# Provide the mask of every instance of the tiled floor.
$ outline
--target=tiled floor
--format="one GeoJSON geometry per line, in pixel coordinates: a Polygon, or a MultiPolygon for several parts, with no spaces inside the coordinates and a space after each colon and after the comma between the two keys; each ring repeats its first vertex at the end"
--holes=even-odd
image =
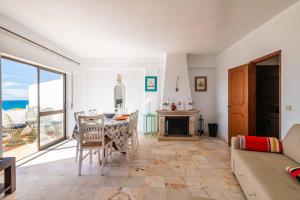
{"type": "Polygon", "coordinates": [[[104,170],[105,176],[100,175],[100,168],[97,162],[96,155],[92,164],[86,159],[83,166],[83,176],[77,176],[77,163],[74,162],[74,157],[75,151],[74,142],[69,142],[58,149],[47,153],[40,157],[21,167],[17,168],[17,191],[5,199],[14,199],[31,200],[40,199],[44,200],[49,199],[57,200],[68,199],[90,199],[116,199],[121,200],[126,199],[148,199],[153,200],[158,199],[185,200],[183,199],[200,200],[210,199],[231,200],[245,199],[240,187],[233,175],[230,169],[230,150],[225,142],[217,139],[207,138],[203,138],[199,141],[187,141],[181,142],[171,141],[158,142],[157,138],[149,136],[140,139],[140,146],[130,164],[126,164],[126,158],[124,155],[114,154],[113,158],[107,164],[104,170]]]}

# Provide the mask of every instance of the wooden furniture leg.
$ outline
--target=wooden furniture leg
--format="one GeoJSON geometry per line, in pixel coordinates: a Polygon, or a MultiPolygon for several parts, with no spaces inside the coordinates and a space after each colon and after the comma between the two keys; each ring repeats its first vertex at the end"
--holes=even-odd
{"type": "Polygon", "coordinates": [[[16,189],[16,164],[15,157],[5,157],[7,158],[2,158],[0,161],[0,170],[4,170],[4,186],[2,183],[2,187],[0,189],[0,195],[3,191],[6,194],[10,194],[14,192],[16,189]]]}

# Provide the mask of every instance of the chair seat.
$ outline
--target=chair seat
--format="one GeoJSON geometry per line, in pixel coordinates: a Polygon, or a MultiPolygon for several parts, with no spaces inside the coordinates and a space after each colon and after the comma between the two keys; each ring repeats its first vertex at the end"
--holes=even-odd
{"type": "MultiPolygon", "coordinates": [[[[97,148],[97,147],[101,148],[102,146],[102,142],[84,142],[82,145],[82,147],[87,148],[97,148]]],[[[105,145],[111,143],[113,140],[108,137],[105,137],[105,142],[104,140],[105,145]]]]}

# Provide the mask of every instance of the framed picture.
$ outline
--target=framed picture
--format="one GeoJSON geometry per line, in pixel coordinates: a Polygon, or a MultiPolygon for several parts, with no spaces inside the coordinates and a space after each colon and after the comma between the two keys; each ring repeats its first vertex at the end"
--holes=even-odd
{"type": "Polygon", "coordinates": [[[195,91],[199,91],[199,92],[203,91],[207,91],[207,77],[205,76],[201,76],[199,77],[195,77],[195,91]]]}
{"type": "Polygon", "coordinates": [[[157,90],[157,77],[155,76],[146,76],[145,79],[145,91],[150,92],[156,92],[157,90]]]}

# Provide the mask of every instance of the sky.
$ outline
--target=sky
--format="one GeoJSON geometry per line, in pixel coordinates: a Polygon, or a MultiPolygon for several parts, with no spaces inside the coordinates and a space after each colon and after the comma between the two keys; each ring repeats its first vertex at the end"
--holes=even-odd
{"type": "MultiPolygon", "coordinates": [[[[38,74],[37,68],[30,65],[2,58],[1,60],[2,74],[2,100],[28,100],[28,86],[32,84],[37,84],[37,72],[38,74]]],[[[45,82],[62,78],[61,75],[54,73],[42,70],[40,70],[40,82],[45,82]]]]}

